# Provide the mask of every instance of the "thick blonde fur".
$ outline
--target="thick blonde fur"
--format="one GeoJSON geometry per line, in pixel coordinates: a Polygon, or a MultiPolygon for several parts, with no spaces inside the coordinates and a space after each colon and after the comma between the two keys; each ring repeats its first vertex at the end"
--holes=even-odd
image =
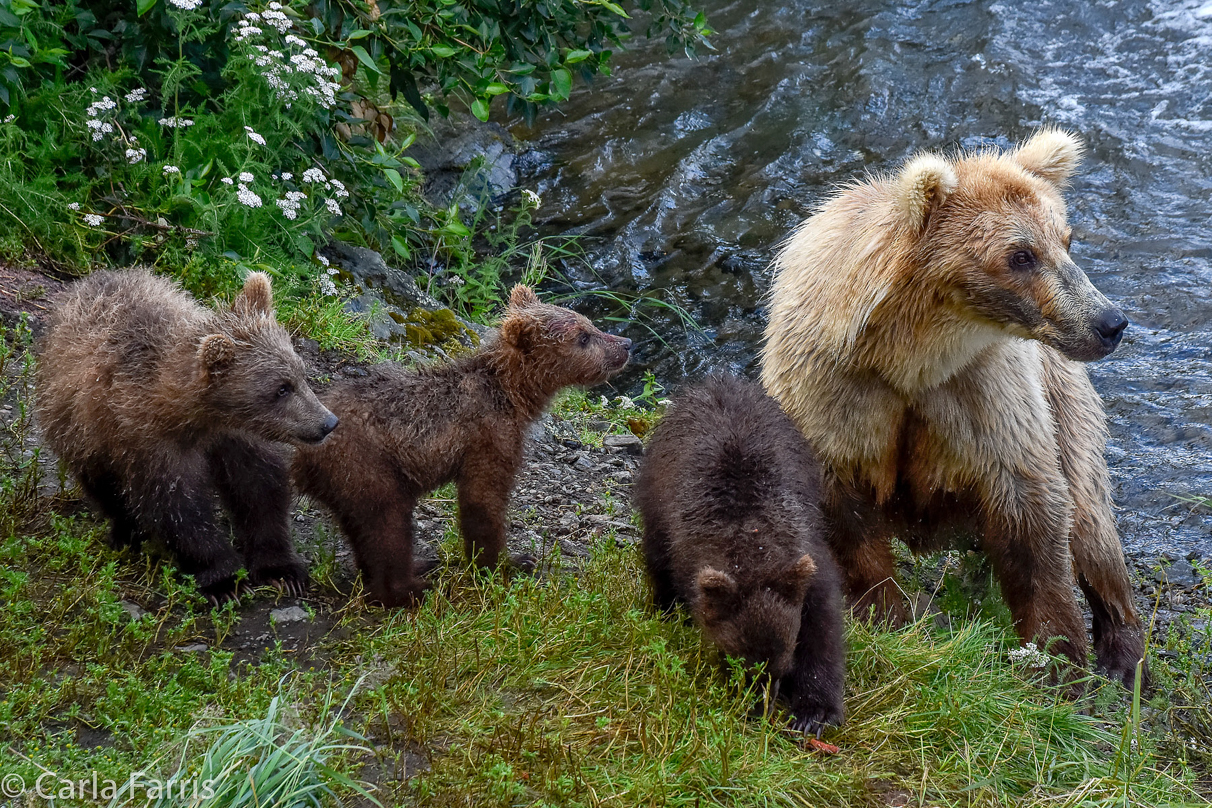
{"type": "Polygon", "coordinates": [[[1059,186],[1075,169],[1082,150],[1073,135],[1046,129],[1013,151],[943,157],[919,154],[893,177],[878,177],[840,190],[795,232],[776,259],[762,374],[763,383],[817,449],[826,468],[825,504],[834,514],[831,540],[858,606],[883,608],[895,620],[901,608],[887,541],[894,534],[925,550],[970,530],[989,552],[1024,639],[1059,635],[1067,639],[1057,647],[1084,665],[1086,632],[1071,591],[1073,565],[1094,611],[1096,649],[1105,667],[1127,679],[1142,649],[1139,624],[1110,506],[1103,412],[1081,363],[1113,351],[1120,332],[1107,326],[1124,320],[1068,257],[1069,232],[1059,186]]]}

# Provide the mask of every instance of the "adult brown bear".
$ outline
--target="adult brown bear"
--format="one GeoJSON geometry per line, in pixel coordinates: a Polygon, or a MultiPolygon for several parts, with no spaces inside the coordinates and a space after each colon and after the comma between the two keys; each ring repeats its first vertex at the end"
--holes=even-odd
{"type": "Polygon", "coordinates": [[[986,151],[947,159],[926,153],[911,160],[896,176],[872,178],[840,190],[800,227],[778,256],[763,358],[762,381],[815,447],[825,467],[824,508],[830,524],[829,539],[857,612],[875,611],[895,623],[905,618],[889,542],[896,535],[917,552],[938,548],[968,532],[989,555],[1022,639],[1060,637],[1052,647],[1084,666],[1087,634],[1072,588],[1074,574],[1091,607],[1096,658],[1109,675],[1130,685],[1143,651],[1143,635],[1112,513],[1104,452],[1107,435],[1102,407],[1081,362],[1099,359],[1115,350],[1128,320],[1090,282],[1069,256],[1070,233],[1060,189],[1079,164],[1082,146],[1071,134],[1045,129],[1013,151],[986,151]]]}

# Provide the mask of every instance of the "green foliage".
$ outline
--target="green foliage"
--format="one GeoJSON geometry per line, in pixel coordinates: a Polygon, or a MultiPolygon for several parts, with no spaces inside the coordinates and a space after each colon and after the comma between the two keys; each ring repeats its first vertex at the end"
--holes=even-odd
{"type": "MultiPolygon", "coordinates": [[[[150,263],[183,278],[196,293],[230,292],[250,263],[277,266],[296,290],[337,294],[337,284],[315,262],[316,249],[336,237],[388,252],[452,280],[437,290],[460,313],[483,318],[499,298],[501,275],[527,260],[519,245],[532,206],[526,201],[491,224],[480,208],[435,207],[421,197],[419,166],[407,153],[431,106],[447,114],[453,99],[485,119],[491,99],[504,94],[525,115],[568,97],[574,72],[586,78],[605,69],[611,50],[629,36],[627,12],[615,3],[541,0],[496,5],[442,0],[404,4],[353,1],[216,3],[202,0],[0,0],[0,99],[9,109],[0,126],[0,247],[10,258],[24,253],[77,272],[96,263],[150,263]],[[514,240],[486,237],[494,227],[514,240]]],[[[636,0],[649,22],[649,33],[691,50],[707,32],[705,21],[678,0],[636,0]]]]}

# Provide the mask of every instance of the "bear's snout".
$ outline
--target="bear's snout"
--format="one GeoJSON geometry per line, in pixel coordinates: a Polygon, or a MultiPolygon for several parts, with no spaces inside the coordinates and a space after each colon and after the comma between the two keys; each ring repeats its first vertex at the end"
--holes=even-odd
{"type": "Polygon", "coordinates": [[[339,422],[339,420],[335,414],[329,412],[321,427],[321,436],[325,437],[335,429],[339,422]]]}
{"type": "Polygon", "coordinates": [[[1109,308],[1100,313],[1094,320],[1094,328],[1100,339],[1106,354],[1113,352],[1118,346],[1122,338],[1123,333],[1129,323],[1123,312],[1115,308],[1109,308]]]}
{"type": "Polygon", "coordinates": [[[633,343],[629,338],[619,337],[612,335],[607,335],[609,344],[611,343],[613,357],[619,370],[625,365],[629,359],[630,350],[633,343]]]}

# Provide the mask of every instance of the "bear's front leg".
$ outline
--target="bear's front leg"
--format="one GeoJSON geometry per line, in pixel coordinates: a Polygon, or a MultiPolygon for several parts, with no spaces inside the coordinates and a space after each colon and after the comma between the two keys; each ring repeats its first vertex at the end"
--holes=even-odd
{"type": "Polygon", "coordinates": [[[1011,489],[1019,495],[1013,499],[1003,496],[987,502],[983,546],[992,563],[1004,598],[1014,618],[1016,630],[1025,642],[1032,641],[1070,659],[1075,667],[1085,669],[1087,646],[1085,624],[1073,593],[1072,563],[1068,545],[1069,509],[1063,490],[1045,480],[1018,478],[1011,489]]]}
{"type": "Polygon", "coordinates": [[[272,584],[299,598],[305,594],[309,578],[306,565],[296,552],[290,535],[289,516],[291,493],[287,464],[276,448],[267,442],[239,435],[224,435],[209,447],[208,458],[214,482],[220,497],[231,518],[232,526],[249,572],[249,580],[253,585],[272,584]]]}
{"type": "MultiPolygon", "coordinates": [[[[509,489],[508,483],[502,485],[501,480],[490,476],[466,476],[458,482],[458,516],[467,559],[479,567],[490,569],[496,568],[506,544],[505,523],[509,489]]],[[[525,567],[525,560],[519,558],[519,564],[525,567]]]]}
{"type": "Polygon", "coordinates": [[[228,541],[220,533],[215,522],[215,492],[205,458],[198,450],[189,450],[147,458],[131,464],[132,474],[127,487],[130,493],[130,504],[139,527],[143,532],[158,536],[174,554],[181,571],[193,576],[200,590],[213,605],[236,599],[236,575],[242,565],[240,557],[228,541]]]}
{"type": "Polygon", "coordinates": [[[811,584],[804,599],[792,670],[780,681],[780,691],[788,701],[793,718],[788,727],[794,731],[819,737],[826,725],[840,726],[844,718],[845,647],[840,594],[835,576],[820,573],[822,579],[811,584]]]}

